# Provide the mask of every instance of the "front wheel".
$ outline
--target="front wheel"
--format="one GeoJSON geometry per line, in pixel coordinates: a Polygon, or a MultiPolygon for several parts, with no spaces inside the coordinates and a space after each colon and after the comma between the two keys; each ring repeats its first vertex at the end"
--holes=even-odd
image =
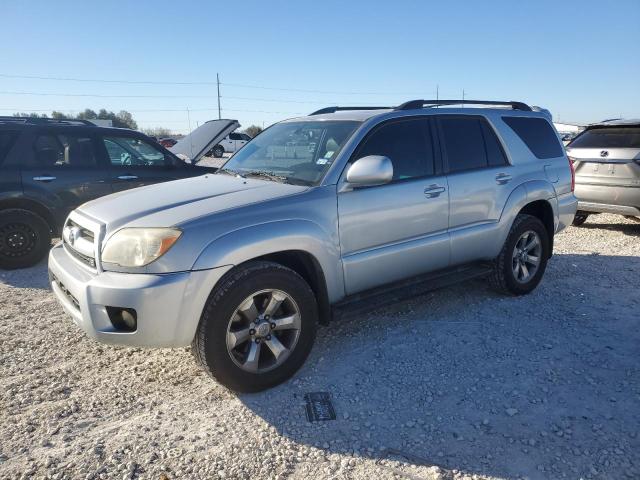
{"type": "Polygon", "coordinates": [[[517,295],[527,294],[537,287],[543,276],[550,253],[550,245],[547,231],[543,223],[536,217],[520,213],[516,218],[511,228],[502,250],[494,262],[494,269],[491,279],[492,286],[502,292],[517,295]]]}
{"type": "Polygon", "coordinates": [[[572,223],[573,226],[580,226],[584,224],[588,218],[590,214],[582,211],[578,211],[575,215],[573,220],[572,223]]]}
{"type": "Polygon", "coordinates": [[[216,145],[212,150],[213,155],[215,158],[219,158],[223,157],[224,152],[224,148],[220,145],[216,145]]]}
{"type": "Polygon", "coordinates": [[[315,337],[318,312],[314,294],[306,282],[294,271],[273,262],[252,262],[229,273],[212,292],[205,306],[192,346],[192,351],[197,361],[217,380],[229,389],[241,392],[257,392],[274,386],[287,380],[301,367],[311,350],[315,337]]]}
{"type": "Polygon", "coordinates": [[[51,234],[48,223],[40,216],[30,211],[19,209],[9,209],[0,212],[0,269],[13,269],[30,267],[39,262],[48,253],[51,243],[51,234]]]}

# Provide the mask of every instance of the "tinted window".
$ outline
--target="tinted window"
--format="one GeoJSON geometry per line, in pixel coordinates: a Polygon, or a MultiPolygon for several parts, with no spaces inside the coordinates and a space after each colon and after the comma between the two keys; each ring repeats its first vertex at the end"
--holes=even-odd
{"type": "Polygon", "coordinates": [[[13,145],[14,141],[17,136],[17,132],[4,131],[0,131],[0,164],[2,164],[6,156],[10,150],[13,145]]]}
{"type": "Polygon", "coordinates": [[[528,147],[535,156],[539,159],[553,158],[563,156],[563,149],[555,131],[546,120],[539,118],[515,117],[502,117],[504,121],[520,138],[528,147]]]}
{"type": "Polygon", "coordinates": [[[382,155],[388,157],[393,164],[394,174],[393,178],[398,180],[434,174],[434,159],[431,135],[428,122],[422,118],[402,121],[395,121],[379,127],[370,134],[358,150],[356,158],[360,158],[370,155],[382,155]]]}
{"type": "Polygon", "coordinates": [[[476,117],[465,117],[441,116],[440,121],[443,135],[443,139],[447,157],[449,171],[453,172],[486,167],[488,164],[483,133],[482,122],[476,117]]]}
{"type": "Polygon", "coordinates": [[[97,165],[95,151],[92,139],[88,137],[71,133],[64,133],[62,134],[41,134],[36,137],[34,147],[35,151],[34,160],[36,165],[45,167],[64,166],[88,167],[97,165]]]}
{"type": "Polygon", "coordinates": [[[500,166],[505,165],[508,163],[501,145],[494,131],[487,121],[482,120],[481,123],[489,166],[500,166]]]}
{"type": "Polygon", "coordinates": [[[241,139],[246,141],[250,141],[251,139],[251,137],[246,134],[241,134],[241,139]]]}
{"type": "Polygon", "coordinates": [[[595,128],[589,129],[577,137],[569,146],[572,148],[640,148],[640,127],[606,127],[602,128],[595,128]]]}
{"type": "Polygon", "coordinates": [[[242,138],[240,134],[235,133],[231,133],[229,136],[230,139],[233,140],[242,140],[242,138]]]}
{"type": "Polygon", "coordinates": [[[171,165],[172,159],[156,146],[152,144],[135,137],[105,137],[103,141],[109,157],[111,164],[119,166],[125,165],[142,166],[166,166],[171,165]]]}

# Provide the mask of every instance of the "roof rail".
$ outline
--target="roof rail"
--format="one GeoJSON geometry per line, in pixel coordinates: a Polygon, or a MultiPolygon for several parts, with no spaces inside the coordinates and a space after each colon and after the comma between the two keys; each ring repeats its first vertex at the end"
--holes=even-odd
{"type": "Polygon", "coordinates": [[[26,117],[0,116],[0,122],[11,122],[29,124],[54,124],[77,125],[82,125],[97,126],[89,120],[79,119],[58,119],[48,118],[26,117]]]}
{"type": "Polygon", "coordinates": [[[478,100],[414,100],[406,102],[395,108],[395,110],[407,110],[418,109],[427,107],[428,108],[443,105],[483,105],[510,106],[513,110],[532,111],[531,107],[522,102],[512,101],[500,101],[478,100]]]}
{"type": "Polygon", "coordinates": [[[347,107],[343,107],[336,106],[332,107],[326,107],[316,111],[312,112],[309,116],[324,114],[333,113],[339,111],[350,111],[371,110],[392,109],[395,107],[375,106],[365,106],[347,107]]]}

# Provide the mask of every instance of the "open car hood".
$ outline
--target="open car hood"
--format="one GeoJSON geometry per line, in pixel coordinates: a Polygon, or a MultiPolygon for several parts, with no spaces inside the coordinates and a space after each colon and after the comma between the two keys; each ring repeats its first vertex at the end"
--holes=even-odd
{"type": "Polygon", "coordinates": [[[194,130],[190,134],[179,140],[176,144],[169,148],[170,151],[181,157],[190,159],[191,163],[195,164],[214,146],[230,133],[240,127],[239,121],[235,120],[222,119],[220,120],[210,120],[194,130]]]}

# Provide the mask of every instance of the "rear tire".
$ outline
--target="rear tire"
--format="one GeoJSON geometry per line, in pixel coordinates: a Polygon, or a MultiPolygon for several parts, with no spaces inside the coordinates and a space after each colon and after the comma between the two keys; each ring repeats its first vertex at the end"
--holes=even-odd
{"type": "Polygon", "coordinates": [[[302,277],[292,270],[276,263],[260,261],[249,263],[228,273],[212,291],[204,308],[198,328],[192,344],[192,352],[197,362],[217,381],[231,390],[242,392],[256,392],[275,386],[289,379],[303,364],[310,352],[315,339],[318,311],[314,293],[302,277]]]}
{"type": "Polygon", "coordinates": [[[574,217],[572,224],[574,226],[580,226],[585,223],[588,218],[590,214],[585,212],[579,211],[578,211],[574,217]]]}
{"type": "Polygon", "coordinates": [[[537,287],[541,280],[545,270],[550,253],[550,244],[547,231],[543,223],[536,217],[525,214],[521,214],[516,217],[500,253],[494,262],[494,271],[490,278],[491,285],[500,292],[515,295],[521,295],[529,293],[537,287]]]}
{"type": "Polygon", "coordinates": [[[223,157],[224,152],[224,148],[220,145],[217,145],[212,149],[213,155],[215,158],[219,158],[223,157]]]}
{"type": "Polygon", "coordinates": [[[51,244],[51,232],[48,224],[42,217],[28,210],[16,209],[0,210],[0,269],[14,269],[30,267],[38,263],[49,251],[51,244]]]}

